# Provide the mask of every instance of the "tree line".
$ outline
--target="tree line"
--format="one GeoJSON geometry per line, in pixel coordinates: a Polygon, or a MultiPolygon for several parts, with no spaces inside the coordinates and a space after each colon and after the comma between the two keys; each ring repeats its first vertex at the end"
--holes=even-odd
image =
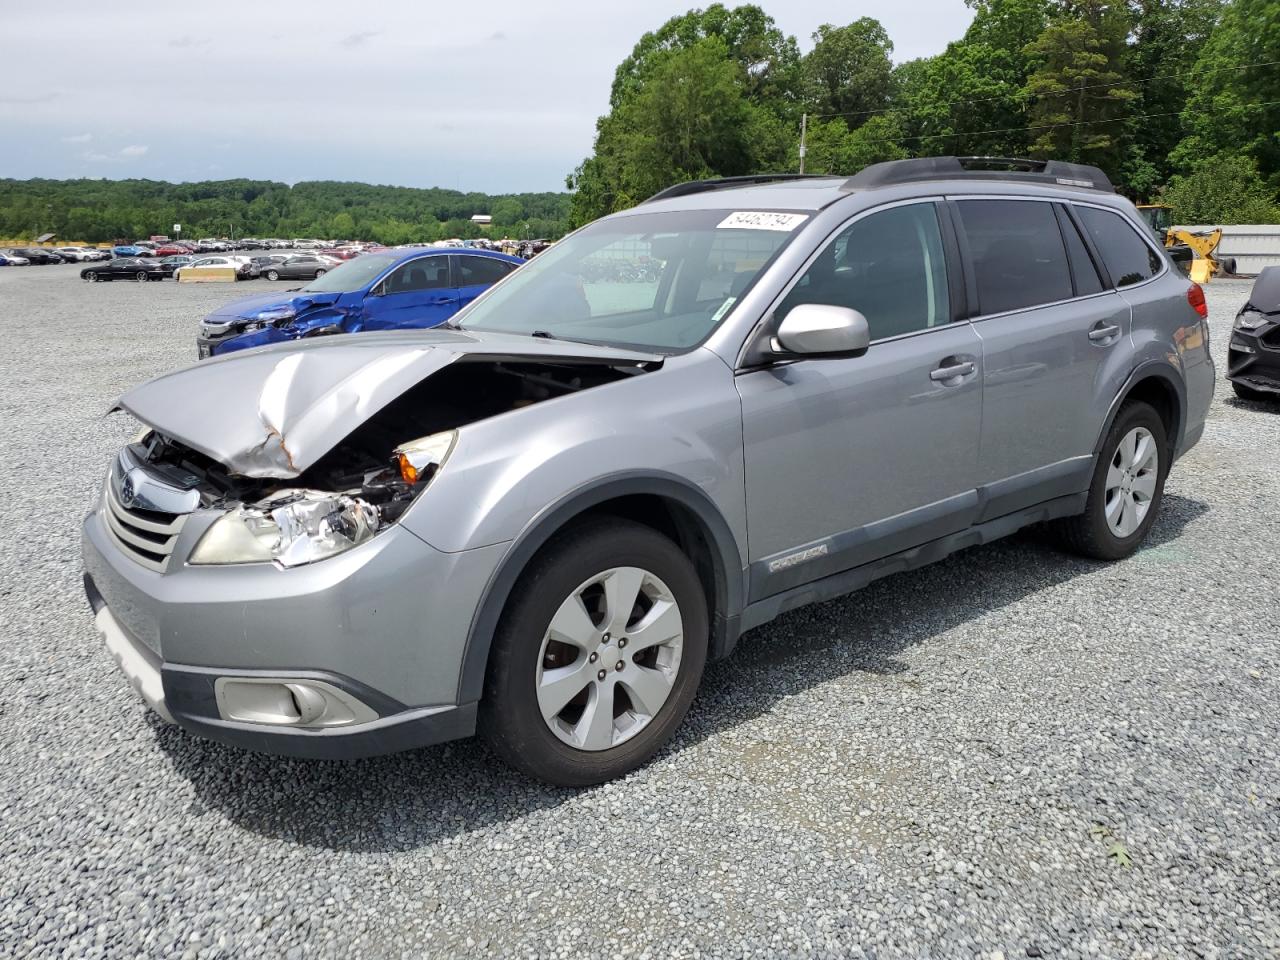
{"type": "Polygon", "coordinates": [[[569,196],[556,192],[492,195],[435,188],[423,189],[328,181],[302,182],[292,185],[267,181],[235,180],[175,184],[148,180],[25,180],[0,179],[0,238],[29,238],[49,231],[69,240],[96,242],[144,238],[151,235],[171,235],[174,223],[181,224],[183,237],[310,237],[378,241],[389,245],[481,236],[481,229],[469,219],[475,214],[489,214],[494,222],[483,235],[524,238],[558,237],[568,228],[569,196]]]}
{"type": "Polygon", "coordinates": [[[849,174],[874,161],[942,154],[1053,158],[1099,165],[1130,198],[1169,203],[1180,222],[1280,222],[1280,0],[966,0],[975,15],[965,34],[936,56],[893,64],[893,41],[879,21],[866,16],[846,25],[819,25],[807,54],[757,5],[715,5],[677,16],[643,37],[616,70],[607,114],[599,118],[593,152],[568,178],[575,225],[632,205],[666,186],[684,180],[798,169],[802,116],[806,121],[805,172],[849,174]]]}

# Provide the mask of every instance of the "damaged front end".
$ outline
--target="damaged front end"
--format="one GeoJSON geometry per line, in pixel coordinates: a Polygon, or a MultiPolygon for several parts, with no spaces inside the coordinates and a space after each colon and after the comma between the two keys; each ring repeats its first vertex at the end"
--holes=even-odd
{"type": "Polygon", "coordinates": [[[393,334],[354,344],[329,342],[214,361],[163,377],[126,394],[117,404],[150,428],[124,452],[130,462],[156,478],[183,478],[181,486],[200,498],[193,508],[222,511],[186,557],[192,566],[271,562],[286,568],[317,562],[368,541],[401,517],[448,461],[459,431],[467,424],[642,373],[661,363],[661,357],[567,343],[529,347],[529,339],[434,332],[415,334],[410,344],[393,334]]]}
{"type": "Polygon", "coordinates": [[[1280,400],[1280,267],[1268,267],[1263,270],[1256,279],[1249,298],[1235,318],[1228,348],[1227,378],[1242,396],[1259,396],[1280,400]]]}

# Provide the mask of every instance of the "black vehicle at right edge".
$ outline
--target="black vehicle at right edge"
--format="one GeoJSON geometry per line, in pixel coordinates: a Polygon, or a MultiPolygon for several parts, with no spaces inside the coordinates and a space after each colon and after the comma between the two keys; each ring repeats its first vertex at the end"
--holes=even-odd
{"type": "Polygon", "coordinates": [[[1280,402],[1280,267],[1274,266],[1263,269],[1256,279],[1249,298],[1236,316],[1229,344],[1227,376],[1237,396],[1243,400],[1280,402]]]}

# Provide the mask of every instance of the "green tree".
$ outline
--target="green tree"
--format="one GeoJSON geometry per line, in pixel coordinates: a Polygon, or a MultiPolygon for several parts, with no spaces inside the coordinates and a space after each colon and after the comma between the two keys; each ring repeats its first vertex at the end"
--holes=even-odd
{"type": "Polygon", "coordinates": [[[1259,175],[1255,162],[1247,156],[1222,155],[1202,159],[1188,175],[1174,176],[1161,195],[1161,201],[1173,207],[1178,222],[1222,225],[1237,224],[1265,224],[1280,223],[1280,208],[1275,190],[1271,189],[1259,175]]]}
{"type": "Polygon", "coordinates": [[[892,82],[892,65],[890,57],[894,46],[883,26],[874,18],[864,17],[844,27],[822,24],[812,36],[814,47],[802,60],[803,92],[807,103],[817,114],[846,115],[850,125],[857,125],[873,112],[883,109],[889,102],[892,82]]]}
{"type": "Polygon", "coordinates": [[[897,114],[911,150],[918,155],[943,154],[1025,156],[1029,151],[1024,89],[1034,66],[1025,48],[1041,34],[1048,22],[1047,0],[966,0],[976,13],[963,38],[948,45],[943,55],[902,64],[895,71],[897,114]]]}
{"type": "Polygon", "coordinates": [[[1182,170],[1193,171],[1208,157],[1223,153],[1251,157],[1264,178],[1280,183],[1280,0],[1233,0],[1224,9],[1220,21],[1202,47],[1188,84],[1191,91],[1180,117],[1187,134],[1175,149],[1172,160],[1182,170]]]}
{"type": "Polygon", "coordinates": [[[781,163],[785,157],[790,135],[779,118],[748,100],[739,64],[731,57],[729,48],[718,36],[706,36],[691,44],[652,54],[647,60],[645,80],[599,122],[594,154],[569,179],[576,191],[571,209],[574,222],[584,222],[608,212],[626,208],[669,185],[691,179],[742,174],[781,163]]]}
{"type": "Polygon", "coordinates": [[[1023,90],[1033,102],[1029,112],[1032,155],[1095,164],[1111,169],[1116,168],[1126,106],[1139,96],[1123,72],[1129,26],[1129,9],[1115,0],[1062,0],[1054,18],[1037,39],[1024,49],[1037,65],[1023,90]]]}
{"type": "Polygon", "coordinates": [[[759,6],[747,4],[730,9],[716,2],[705,9],[696,9],[670,19],[657,30],[644,34],[631,53],[616,69],[610,97],[610,107],[616,109],[642,89],[651,71],[670,52],[689,48],[708,38],[717,38],[724,43],[730,59],[737,65],[743,93],[755,102],[777,104],[792,97],[800,58],[795,38],[786,36],[759,6]]]}
{"type": "Polygon", "coordinates": [[[1124,151],[1120,179],[1135,197],[1148,198],[1156,186],[1165,182],[1173,171],[1170,155],[1185,133],[1179,114],[1188,97],[1190,76],[1202,49],[1222,12],[1224,0],[1130,0],[1132,27],[1127,56],[1127,72],[1137,83],[1138,96],[1130,105],[1130,114],[1146,118],[1126,124],[1124,151]]]}
{"type": "MultiPolygon", "coordinates": [[[[869,164],[889,160],[906,158],[909,154],[897,143],[901,136],[901,129],[895,117],[877,114],[851,131],[843,119],[818,120],[810,123],[806,147],[806,172],[820,174],[852,175],[869,164]]],[[[798,164],[798,152],[793,149],[792,165],[798,164]]]]}

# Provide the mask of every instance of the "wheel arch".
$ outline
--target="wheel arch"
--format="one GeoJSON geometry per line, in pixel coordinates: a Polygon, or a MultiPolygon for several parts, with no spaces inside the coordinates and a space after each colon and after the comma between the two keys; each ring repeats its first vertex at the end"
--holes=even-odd
{"type": "Polygon", "coordinates": [[[487,584],[471,622],[460,670],[457,703],[467,703],[481,699],[493,637],[508,599],[530,561],[561,529],[589,515],[614,514],[649,526],[672,538],[693,562],[707,595],[711,634],[708,660],[728,656],[737,640],[744,593],[742,557],[730,526],[706,493],[692,483],[674,475],[627,473],[603,478],[579,488],[542,510],[516,538],[487,584]]]}
{"type": "Polygon", "coordinates": [[[1152,359],[1139,364],[1132,372],[1112,403],[1095,446],[1094,455],[1100,455],[1102,446],[1121,408],[1130,400],[1140,400],[1153,406],[1161,416],[1165,426],[1170,452],[1175,459],[1181,447],[1187,407],[1186,389],[1178,370],[1165,361],[1152,359]]]}

